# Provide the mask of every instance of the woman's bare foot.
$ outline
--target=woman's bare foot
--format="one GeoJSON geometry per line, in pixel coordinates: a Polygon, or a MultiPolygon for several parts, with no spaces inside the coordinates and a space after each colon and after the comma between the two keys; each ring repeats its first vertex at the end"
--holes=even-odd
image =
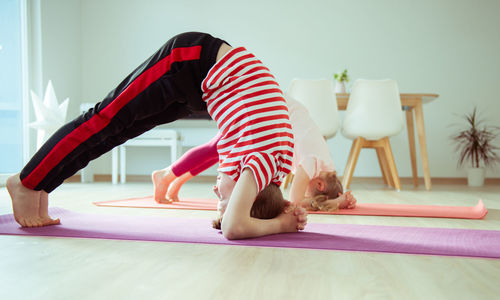
{"type": "Polygon", "coordinates": [[[170,167],[161,170],[157,170],[152,173],[152,179],[154,186],[154,198],[157,203],[170,203],[166,197],[167,192],[171,183],[177,178],[173,172],[171,171],[170,167]]]}
{"type": "Polygon", "coordinates": [[[48,196],[42,203],[42,192],[29,189],[22,184],[18,173],[8,178],[6,183],[8,191],[12,200],[13,211],[15,219],[22,227],[37,227],[58,224],[60,223],[59,219],[51,219],[48,215],[48,196]],[[42,211],[43,217],[41,214],[42,211]]]}
{"type": "Polygon", "coordinates": [[[166,199],[169,201],[174,202],[178,202],[179,200],[178,195],[180,190],[184,183],[194,177],[190,172],[186,172],[186,173],[175,179],[170,185],[167,192],[166,199]]]}
{"type": "Polygon", "coordinates": [[[49,216],[48,211],[48,193],[42,190],[41,192],[40,201],[39,215],[42,220],[42,222],[45,222],[49,224],[47,225],[55,225],[60,224],[60,220],[59,218],[55,219],[53,219],[49,216]]]}

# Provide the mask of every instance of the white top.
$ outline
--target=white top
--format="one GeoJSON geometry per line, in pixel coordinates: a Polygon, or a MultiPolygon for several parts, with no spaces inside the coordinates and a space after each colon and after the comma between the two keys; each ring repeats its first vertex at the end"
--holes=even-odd
{"type": "Polygon", "coordinates": [[[330,154],[329,148],[317,125],[311,117],[306,107],[286,94],[286,99],[290,117],[290,122],[292,126],[292,130],[294,137],[294,151],[292,163],[292,172],[295,173],[297,166],[301,164],[310,179],[317,177],[321,171],[335,171],[335,166],[332,158],[330,154]]]}

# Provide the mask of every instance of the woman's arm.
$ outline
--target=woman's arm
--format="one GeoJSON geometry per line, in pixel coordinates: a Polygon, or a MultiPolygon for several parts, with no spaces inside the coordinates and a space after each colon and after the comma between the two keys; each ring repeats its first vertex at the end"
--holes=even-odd
{"type": "Polygon", "coordinates": [[[241,239],[261,236],[285,232],[295,232],[304,228],[307,220],[307,215],[304,209],[300,208],[289,209],[292,210],[287,213],[283,213],[276,218],[265,220],[250,217],[250,211],[257,195],[257,185],[253,173],[249,168],[245,168],[237,182],[233,190],[222,221],[221,227],[223,235],[228,239],[241,239]]]}

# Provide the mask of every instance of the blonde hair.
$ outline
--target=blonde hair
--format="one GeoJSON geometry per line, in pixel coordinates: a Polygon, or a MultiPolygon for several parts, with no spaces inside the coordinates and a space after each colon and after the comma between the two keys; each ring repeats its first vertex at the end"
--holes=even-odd
{"type": "MultiPolygon", "coordinates": [[[[283,198],[282,192],[278,185],[271,183],[262,190],[256,197],[255,201],[252,206],[250,213],[251,217],[262,219],[270,219],[274,218],[283,212],[285,207],[288,205],[288,201],[283,198]]],[[[221,229],[222,215],[217,219],[212,221],[212,227],[216,229],[221,229]]]]}
{"type": "Polygon", "coordinates": [[[325,185],[325,191],[321,191],[315,187],[312,191],[312,197],[308,199],[310,199],[310,209],[315,210],[313,211],[323,210],[323,206],[325,201],[329,199],[334,199],[338,197],[339,193],[343,195],[343,189],[342,185],[340,181],[336,175],[336,172],[328,172],[318,175],[319,179],[323,181],[325,185]]]}

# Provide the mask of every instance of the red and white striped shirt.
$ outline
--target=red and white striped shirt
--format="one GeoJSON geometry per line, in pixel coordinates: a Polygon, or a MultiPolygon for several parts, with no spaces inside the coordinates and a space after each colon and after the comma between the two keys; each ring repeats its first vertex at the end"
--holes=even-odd
{"type": "Polygon", "coordinates": [[[203,99],[207,104],[208,112],[216,122],[222,136],[217,146],[219,157],[219,171],[228,175],[236,182],[244,168],[248,167],[253,171],[259,192],[271,182],[280,185],[283,179],[291,170],[294,143],[287,106],[282,92],[278,84],[268,68],[263,65],[261,61],[242,47],[232,49],[214,65],[202,83],[203,99]]]}

